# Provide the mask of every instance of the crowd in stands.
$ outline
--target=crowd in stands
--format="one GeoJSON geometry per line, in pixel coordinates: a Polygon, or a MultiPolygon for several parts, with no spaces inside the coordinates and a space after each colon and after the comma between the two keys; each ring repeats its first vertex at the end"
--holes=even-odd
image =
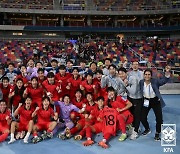
{"type": "Polygon", "coordinates": [[[121,64],[126,62],[129,63],[134,60],[141,57],[141,59],[155,64],[159,67],[163,67],[167,62],[173,67],[179,67],[180,63],[180,47],[179,40],[157,40],[159,41],[143,39],[139,40],[134,39],[124,41],[126,42],[122,43],[118,41],[102,41],[92,40],[85,43],[69,41],[60,41],[56,40],[52,41],[42,40],[29,40],[25,41],[9,40],[5,40],[0,42],[0,61],[4,64],[7,60],[11,61],[22,62],[35,55],[36,57],[41,59],[41,61],[49,62],[53,58],[51,57],[62,59],[71,59],[74,61],[74,65],[79,65],[79,59],[86,59],[88,63],[88,61],[103,61],[104,58],[111,58],[113,61],[113,63],[120,66],[121,64]],[[130,47],[133,51],[128,48],[130,47]]]}
{"type": "MultiPolygon", "coordinates": [[[[102,11],[128,11],[137,10],[135,11],[144,10],[153,10],[166,9],[179,8],[180,6],[180,5],[179,1],[175,0],[168,1],[160,0],[156,1],[140,0],[105,0],[107,1],[101,0],[95,0],[91,1],[93,2],[92,6],[96,8],[97,10],[102,11]]],[[[49,0],[45,1],[41,0],[37,1],[38,0],[17,0],[19,1],[11,0],[2,0],[0,4],[2,8],[12,8],[31,9],[53,9],[53,0],[49,0]]],[[[65,10],[84,10],[85,8],[90,6],[87,6],[85,0],[59,0],[59,5],[65,10]]]]}
{"type": "Polygon", "coordinates": [[[0,6],[3,8],[12,8],[27,9],[45,9],[50,10],[48,9],[53,9],[53,0],[45,0],[47,1],[41,0],[3,0],[0,2],[0,6]]]}

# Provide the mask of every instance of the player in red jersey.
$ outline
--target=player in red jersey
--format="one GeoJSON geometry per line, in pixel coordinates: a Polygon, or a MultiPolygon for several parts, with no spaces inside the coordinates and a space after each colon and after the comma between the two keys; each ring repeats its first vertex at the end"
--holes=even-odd
{"type": "Polygon", "coordinates": [[[107,102],[108,106],[109,106],[117,110],[118,112],[118,118],[117,116],[118,122],[118,127],[121,131],[122,133],[119,139],[119,141],[123,141],[127,138],[126,129],[126,125],[131,124],[133,121],[133,116],[129,110],[129,109],[132,105],[132,103],[126,99],[122,98],[121,96],[117,96],[117,95],[113,87],[109,87],[108,90],[108,100],[107,102]]]}
{"type": "MultiPolygon", "coordinates": [[[[72,104],[79,108],[79,109],[83,109],[82,108],[85,103],[85,98],[84,100],[82,92],[79,88],[78,91],[77,89],[75,93],[75,97],[76,98],[72,99],[72,104]]],[[[70,116],[72,121],[75,123],[77,123],[75,122],[83,116],[77,112],[72,111],[70,116]]]]}
{"type": "Polygon", "coordinates": [[[13,111],[18,107],[19,103],[23,100],[23,96],[24,90],[25,89],[24,86],[23,80],[20,78],[19,77],[16,81],[16,85],[11,88],[10,91],[9,95],[9,99],[11,99],[12,103],[12,111],[13,111]]]}
{"type": "Polygon", "coordinates": [[[38,79],[39,85],[42,86],[42,84],[47,78],[44,74],[45,70],[43,68],[39,68],[37,71],[38,79]]]}
{"type": "Polygon", "coordinates": [[[96,78],[94,78],[96,84],[95,84],[97,88],[98,93],[96,94],[99,96],[103,96],[104,98],[107,94],[107,88],[105,87],[106,88],[101,88],[101,79],[103,74],[102,70],[97,70],[96,73],[96,78]]]}
{"type": "Polygon", "coordinates": [[[82,82],[80,85],[80,89],[82,90],[84,94],[88,93],[92,93],[95,98],[97,94],[97,91],[96,84],[93,78],[93,74],[92,73],[88,73],[86,76],[86,79],[83,81],[82,82]]]}
{"type": "MultiPolygon", "coordinates": [[[[7,103],[8,101],[8,96],[10,92],[11,86],[9,83],[9,78],[8,77],[4,77],[2,80],[2,83],[0,83],[0,88],[3,94],[3,101],[4,99],[7,103]]],[[[8,107],[10,107],[10,105],[8,102],[8,107]]]]}
{"type": "MultiPolygon", "coordinates": [[[[57,123],[56,120],[58,119],[58,114],[56,111],[55,114],[53,110],[50,106],[50,98],[46,96],[47,97],[43,97],[42,102],[43,100],[42,107],[43,108],[36,107],[35,111],[33,112],[32,117],[35,117],[37,114],[37,122],[33,127],[33,137],[34,135],[32,142],[35,143],[36,143],[48,137],[48,138],[52,138],[53,136],[52,130],[56,127],[57,123]],[[43,130],[47,132],[43,132],[45,133],[40,136],[42,137],[38,137],[38,135],[37,131],[43,131],[43,130]],[[51,121],[51,119],[52,117],[55,121],[51,121]]],[[[50,73],[52,73],[51,71],[50,73]]]]}
{"type": "MultiPolygon", "coordinates": [[[[90,115],[87,119],[89,121],[93,121],[93,123],[90,123],[84,127],[87,140],[81,144],[85,145],[83,146],[88,146],[93,144],[95,142],[92,139],[92,133],[98,134],[98,133],[102,132],[103,123],[102,122],[100,118],[99,117],[99,116],[101,113],[104,107],[104,97],[101,96],[97,98],[97,102],[98,106],[93,110],[92,111],[90,115]]],[[[83,136],[81,135],[79,135],[79,139],[82,139],[83,136]]]]}
{"type": "Polygon", "coordinates": [[[27,69],[25,65],[21,65],[20,68],[19,66],[21,74],[18,75],[17,74],[16,79],[21,78],[23,80],[24,86],[25,87],[29,86],[28,85],[27,73],[27,69]]]}
{"type": "MultiPolygon", "coordinates": [[[[10,144],[16,141],[15,136],[14,138],[15,131],[21,132],[26,131],[27,131],[27,133],[24,139],[23,139],[24,143],[28,143],[28,139],[32,131],[33,126],[33,122],[32,118],[33,108],[31,107],[32,101],[31,97],[27,97],[25,100],[25,105],[22,105],[22,103],[19,103],[19,105],[17,109],[15,110],[14,115],[15,116],[19,115],[19,122],[15,121],[14,120],[11,124],[11,137],[9,142],[7,143],[10,144]]],[[[19,138],[23,138],[24,137],[22,136],[19,138]]]]}
{"type": "Polygon", "coordinates": [[[71,78],[71,74],[70,73],[66,73],[66,69],[65,65],[60,65],[59,70],[59,74],[58,72],[55,76],[56,81],[57,80],[60,85],[61,89],[60,97],[61,99],[64,95],[69,94],[69,89],[67,89],[68,84],[68,80],[71,78]]]}
{"type": "Polygon", "coordinates": [[[55,80],[55,76],[53,72],[49,72],[47,75],[47,80],[45,80],[42,84],[46,91],[47,97],[48,95],[51,99],[51,100],[55,102],[59,100],[59,94],[61,91],[60,87],[58,85],[60,84],[55,80]]]}
{"type": "MultiPolygon", "coordinates": [[[[78,119],[76,126],[70,130],[67,130],[66,133],[67,138],[70,138],[71,135],[73,135],[79,131],[83,129],[86,123],[86,122],[85,118],[88,117],[92,110],[94,110],[97,106],[93,99],[93,95],[91,93],[87,93],[86,96],[87,101],[86,104],[83,104],[82,107],[83,108],[85,109],[84,114],[81,114],[80,119],[79,121],[78,119]]],[[[83,136],[85,132],[83,131],[82,131],[77,135],[74,137],[76,138],[74,139],[79,140],[79,135],[82,136],[83,136]]]]}
{"type": "Polygon", "coordinates": [[[0,135],[1,133],[0,138],[0,142],[2,142],[8,137],[10,124],[11,122],[11,113],[9,109],[7,107],[7,102],[6,102],[3,100],[1,100],[0,103],[0,135]]]}
{"type": "Polygon", "coordinates": [[[77,91],[80,87],[81,81],[82,83],[81,77],[80,77],[78,68],[73,68],[73,73],[72,71],[73,76],[70,78],[69,78],[68,82],[68,86],[66,88],[70,90],[70,97],[72,100],[75,96],[76,89],[77,91]]]}
{"type": "Polygon", "coordinates": [[[36,77],[32,77],[31,80],[31,86],[27,87],[24,92],[23,97],[25,98],[29,95],[32,99],[32,107],[35,108],[37,106],[41,107],[42,105],[42,98],[44,94],[44,92],[43,88],[39,86],[38,82],[38,78],[36,77]]]}

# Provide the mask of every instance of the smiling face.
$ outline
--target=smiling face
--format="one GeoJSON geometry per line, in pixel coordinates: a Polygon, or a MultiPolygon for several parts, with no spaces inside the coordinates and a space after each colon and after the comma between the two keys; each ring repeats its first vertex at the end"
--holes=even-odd
{"type": "Polygon", "coordinates": [[[30,108],[32,101],[32,99],[28,97],[27,99],[26,97],[25,104],[26,104],[26,108],[30,108]]]}
{"type": "Polygon", "coordinates": [[[119,73],[118,73],[120,78],[123,80],[125,80],[127,77],[127,73],[126,73],[123,71],[119,71],[119,73]]]}
{"type": "Polygon", "coordinates": [[[86,98],[88,102],[94,101],[93,100],[93,98],[91,94],[87,94],[86,98]]]}
{"type": "Polygon", "coordinates": [[[16,82],[16,84],[19,90],[20,89],[21,89],[23,85],[23,81],[19,80],[16,82]]]}
{"type": "Polygon", "coordinates": [[[115,92],[113,91],[109,91],[108,94],[108,99],[114,99],[115,97],[115,92]]]}
{"type": "Polygon", "coordinates": [[[135,71],[137,71],[139,67],[139,63],[137,62],[133,62],[132,65],[132,69],[135,71]]]}
{"type": "Polygon", "coordinates": [[[32,86],[33,88],[37,88],[38,84],[38,82],[36,78],[33,78],[32,82],[31,80],[32,86]]]}
{"type": "Polygon", "coordinates": [[[49,107],[50,102],[47,98],[43,100],[43,108],[46,109],[49,107]]]}
{"type": "Polygon", "coordinates": [[[70,101],[70,100],[69,96],[65,96],[63,100],[65,104],[65,105],[69,105],[70,101]]]}
{"type": "Polygon", "coordinates": [[[104,105],[104,101],[101,99],[100,98],[97,102],[99,109],[102,109],[104,105]]]}
{"type": "Polygon", "coordinates": [[[2,83],[4,88],[7,88],[9,84],[9,81],[7,80],[3,80],[3,82],[2,83]]]}
{"type": "Polygon", "coordinates": [[[76,99],[81,99],[82,97],[82,93],[79,91],[78,90],[75,94],[76,99]]]}
{"type": "Polygon", "coordinates": [[[5,112],[6,108],[7,107],[6,102],[2,101],[0,103],[0,112],[3,113],[5,112]]]}
{"type": "Polygon", "coordinates": [[[152,76],[151,72],[149,71],[145,71],[144,74],[144,80],[146,81],[150,81],[152,76]]]}
{"type": "Polygon", "coordinates": [[[116,74],[116,69],[115,68],[111,66],[109,69],[110,76],[111,74],[112,76],[116,74]]]}

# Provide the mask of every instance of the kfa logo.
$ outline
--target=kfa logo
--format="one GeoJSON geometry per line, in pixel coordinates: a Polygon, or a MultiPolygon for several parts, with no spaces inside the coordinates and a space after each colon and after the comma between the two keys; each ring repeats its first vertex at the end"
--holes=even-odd
{"type": "Polygon", "coordinates": [[[172,146],[176,146],[176,124],[162,124],[161,127],[161,146],[166,146],[168,147],[164,147],[164,152],[174,152],[173,147],[172,149],[172,146]],[[169,147],[170,145],[171,147],[169,147]]]}

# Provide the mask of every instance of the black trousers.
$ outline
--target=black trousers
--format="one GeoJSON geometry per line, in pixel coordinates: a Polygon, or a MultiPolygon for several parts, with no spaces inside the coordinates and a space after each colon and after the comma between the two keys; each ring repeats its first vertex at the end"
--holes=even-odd
{"type": "Polygon", "coordinates": [[[137,133],[140,125],[141,117],[141,113],[143,105],[143,98],[139,99],[136,99],[130,98],[128,95],[127,98],[132,104],[132,108],[131,106],[130,111],[132,113],[134,117],[133,126],[135,129],[134,129],[137,133]]]}
{"type": "Polygon", "coordinates": [[[145,128],[145,130],[150,129],[149,126],[149,124],[147,120],[148,114],[151,108],[153,109],[156,119],[156,132],[159,133],[161,132],[161,125],[163,122],[162,110],[160,100],[159,102],[158,97],[156,97],[149,100],[149,107],[144,107],[143,105],[142,112],[141,121],[143,125],[145,128]]]}

